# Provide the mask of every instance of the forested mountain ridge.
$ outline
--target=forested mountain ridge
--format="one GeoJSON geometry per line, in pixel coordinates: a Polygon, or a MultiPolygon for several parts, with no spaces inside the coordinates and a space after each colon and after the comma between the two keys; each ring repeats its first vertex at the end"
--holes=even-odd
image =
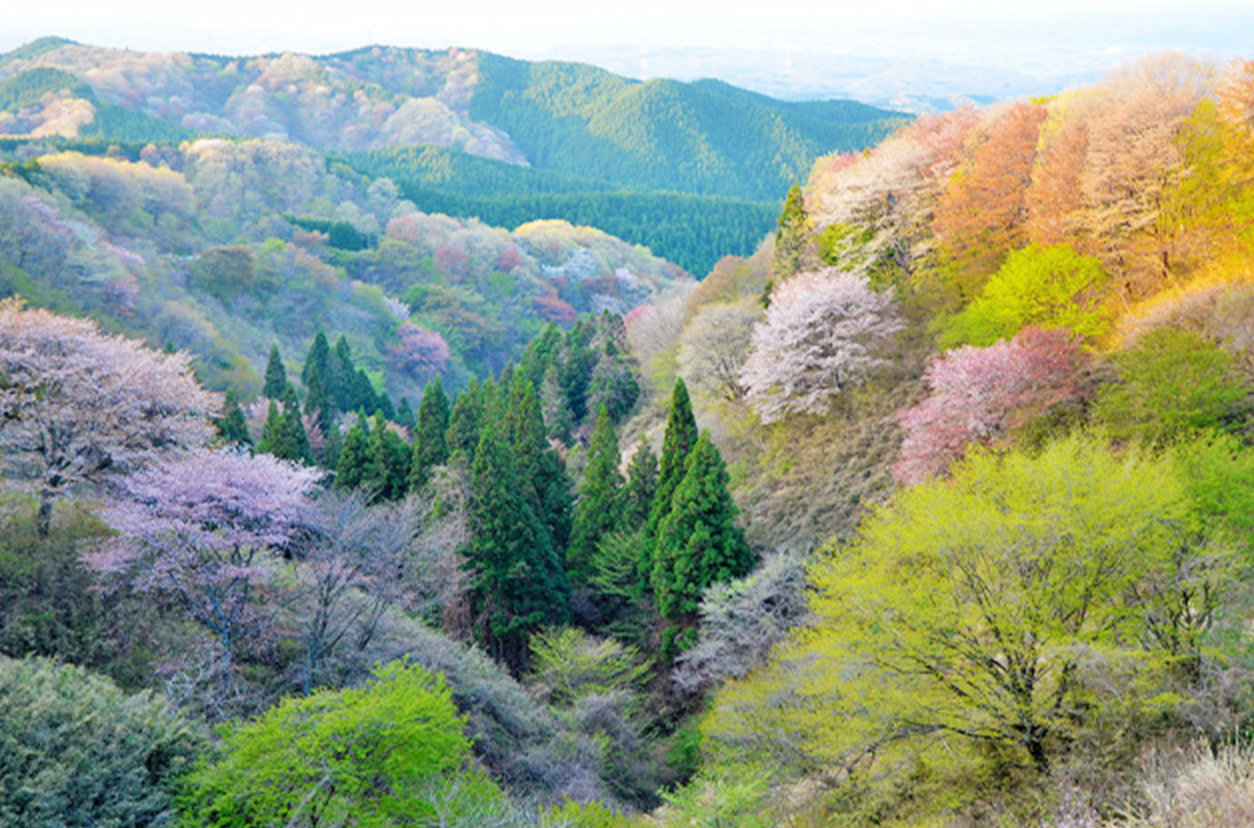
{"type": "MultiPolygon", "coordinates": [[[[749,257],[724,256],[702,281],[597,230],[538,220],[508,231],[418,210],[398,184],[296,143],[254,139],[105,145],[39,138],[0,139],[0,821],[50,828],[116,813],[144,826],[440,824],[457,828],[614,828],[668,826],[1245,828],[1254,806],[1254,360],[1254,60],[1221,66],[1169,53],[1136,62],[1083,90],[918,118],[865,152],[825,154],[785,197],[771,236],[749,257]]],[[[457,163],[490,179],[500,163],[423,149],[409,154],[430,181],[457,163]]],[[[562,197],[560,175],[531,169],[538,195],[562,197]]],[[[405,148],[356,155],[382,172],[405,148]]]]}
{"type": "MultiPolygon", "coordinates": [[[[805,176],[817,155],[836,150],[850,151],[870,145],[903,120],[899,114],[849,102],[785,103],[715,82],[632,81],[583,64],[532,63],[466,49],[435,51],[376,46],[320,57],[292,54],[234,58],[178,53],[143,53],[86,46],[49,37],[0,57],[0,82],[12,85],[28,71],[55,69],[78,78],[101,101],[189,132],[294,140],[325,151],[361,151],[422,144],[450,147],[471,154],[641,190],[660,189],[772,201],[792,182],[805,176]]],[[[0,130],[10,133],[44,129],[75,138],[75,126],[66,120],[46,128],[55,115],[35,97],[18,113],[6,115],[0,130]]],[[[81,94],[81,85],[41,90],[60,94],[61,105],[81,94]]]]}
{"type": "Polygon", "coordinates": [[[906,120],[902,115],[846,101],[786,103],[715,82],[633,81],[580,63],[531,63],[466,49],[435,51],[376,46],[320,57],[287,53],[246,58],[104,49],[47,37],[0,57],[0,134],[171,143],[206,135],[264,138],[302,143],[330,154],[367,175],[389,175],[420,208],[511,227],[534,218],[554,218],[605,229],[700,274],[727,252],[747,254],[769,229],[780,198],[790,184],[806,176],[815,158],[834,150],[853,151],[868,147],[906,120]]]}

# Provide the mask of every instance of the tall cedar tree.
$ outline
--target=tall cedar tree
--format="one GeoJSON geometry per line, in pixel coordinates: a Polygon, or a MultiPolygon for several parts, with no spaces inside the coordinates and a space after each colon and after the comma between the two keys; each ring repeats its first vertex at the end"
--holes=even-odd
{"type": "Polygon", "coordinates": [[[672,509],[659,525],[652,582],[659,612],[665,618],[688,628],[694,624],[701,595],[708,586],[744,576],[753,568],[754,556],[735,521],[738,511],[728,491],[729,478],[723,460],[708,431],[703,431],[688,460],[686,474],[674,492],[672,509]]]}
{"type": "Polygon", "coordinates": [[[307,354],[301,375],[301,382],[308,388],[312,373],[316,370],[325,375],[328,371],[329,367],[331,352],[327,337],[323,331],[319,329],[307,354]]]}
{"type": "Polygon", "coordinates": [[[337,340],[328,361],[328,368],[326,383],[332,394],[337,412],[342,413],[355,410],[352,393],[353,379],[356,373],[350,345],[342,334],[337,340]]]}
{"type": "Polygon", "coordinates": [[[283,364],[277,344],[273,344],[269,354],[262,393],[269,399],[278,400],[283,397],[287,384],[286,371],[283,364]]]}
{"type": "Polygon", "coordinates": [[[375,417],[368,448],[369,461],[361,485],[377,500],[398,500],[407,493],[412,451],[402,438],[392,429],[388,428],[388,422],[381,411],[375,417]]]}
{"type": "Polygon", "coordinates": [[[621,517],[623,480],[619,471],[620,455],[616,433],[606,405],[602,404],[598,411],[574,518],[571,542],[566,556],[569,579],[576,584],[584,584],[590,575],[593,557],[603,536],[617,529],[621,517]]]}
{"type": "Polygon", "coordinates": [[[549,448],[546,431],[534,387],[521,372],[509,372],[512,377],[505,417],[507,437],[513,451],[515,465],[523,486],[530,489],[534,496],[533,506],[549,530],[555,548],[563,555],[570,539],[573,504],[572,485],[561,458],[549,448]]]}
{"type": "Polygon", "coordinates": [[[409,401],[408,396],[403,395],[400,402],[397,406],[396,411],[395,422],[404,427],[412,432],[416,424],[416,420],[414,412],[409,401]]]}
{"type": "Polygon", "coordinates": [[[621,517],[621,528],[626,531],[634,531],[644,528],[648,520],[651,506],[657,488],[658,470],[658,460],[647,440],[642,439],[633,457],[628,469],[628,477],[624,493],[621,517]]]}
{"type": "Polygon", "coordinates": [[[273,454],[275,446],[280,444],[282,440],[283,417],[276,401],[271,397],[268,406],[268,411],[263,426],[261,439],[257,447],[260,452],[273,454]]]}
{"type": "Polygon", "coordinates": [[[788,192],[780,215],[777,221],[774,258],[772,265],[772,279],[768,282],[763,299],[768,305],[771,292],[775,285],[787,279],[807,266],[806,249],[810,240],[809,219],[804,206],[804,201],[799,184],[794,183],[788,192]]]}
{"type": "Polygon", "coordinates": [[[449,419],[449,425],[446,433],[447,445],[450,455],[460,452],[471,457],[476,449],[480,436],[480,424],[483,419],[483,390],[477,378],[472,377],[467,388],[455,399],[449,419]]]}
{"type": "Polygon", "coordinates": [[[219,434],[223,440],[251,448],[252,440],[247,428],[245,418],[239,404],[238,395],[234,389],[229,389],[226,393],[222,417],[214,421],[219,434]]]}
{"type": "Polygon", "coordinates": [[[294,386],[289,383],[283,397],[283,411],[281,433],[278,445],[271,447],[271,453],[280,458],[309,464],[313,464],[311,448],[305,429],[300,406],[294,386]]]}
{"type": "Polygon", "coordinates": [[[364,369],[358,369],[352,374],[350,395],[351,409],[364,411],[371,415],[379,409],[379,402],[374,390],[374,387],[364,369]]]}
{"type": "Polygon", "coordinates": [[[515,676],[526,671],[530,635],[541,626],[564,623],[568,614],[569,590],[564,571],[548,530],[523,492],[527,488],[519,477],[509,449],[495,428],[486,428],[480,440],[472,466],[470,515],[473,537],[464,550],[472,575],[479,634],[492,657],[507,666],[515,676]]]}
{"type": "Polygon", "coordinates": [[[359,488],[369,470],[371,436],[368,421],[364,415],[359,415],[356,422],[344,438],[336,466],[334,488],[342,490],[359,488]]]}
{"type": "Polygon", "coordinates": [[[656,488],[647,521],[645,542],[641,546],[641,556],[637,566],[643,589],[650,589],[654,565],[654,553],[659,525],[670,512],[672,495],[685,474],[687,458],[698,440],[699,435],[687,388],[682,378],[676,378],[663,443],[656,488]]]}
{"type": "Polygon", "coordinates": [[[409,485],[411,490],[418,491],[429,482],[431,469],[447,462],[449,455],[449,445],[446,437],[449,427],[450,414],[448,400],[443,390],[441,378],[437,376],[427,384],[420,402],[416,424],[413,431],[413,452],[409,485]]]}

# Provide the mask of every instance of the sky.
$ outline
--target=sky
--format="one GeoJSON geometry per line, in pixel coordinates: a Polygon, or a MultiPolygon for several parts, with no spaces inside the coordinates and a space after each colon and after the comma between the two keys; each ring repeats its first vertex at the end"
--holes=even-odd
{"type": "Polygon", "coordinates": [[[865,0],[861,2],[800,0],[784,3],[698,3],[687,0],[633,0],[617,3],[602,0],[409,2],[313,0],[299,4],[230,0],[154,4],[148,0],[62,0],[52,3],[22,2],[5,11],[0,28],[0,53],[41,36],[55,34],[89,44],[153,51],[181,50],[233,55],[288,51],[322,54],[376,43],[427,48],[454,46],[479,48],[528,59],[560,58],[588,61],[631,76],[715,73],[753,54],[782,72],[822,65],[823,58],[856,56],[986,67],[1036,75],[1091,74],[1148,51],[1174,48],[1224,59],[1240,54],[1254,58],[1254,4],[1246,0],[1195,0],[1189,3],[1155,0],[1056,0],[1046,3],[976,0],[865,0]],[[677,50],[706,54],[706,61],[673,58],[677,50]]]}

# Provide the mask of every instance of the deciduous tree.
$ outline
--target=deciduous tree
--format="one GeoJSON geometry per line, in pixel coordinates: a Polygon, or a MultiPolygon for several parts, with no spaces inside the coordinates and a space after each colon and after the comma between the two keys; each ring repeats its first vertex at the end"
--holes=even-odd
{"type": "Polygon", "coordinates": [[[860,382],[885,361],[875,353],[882,343],[903,327],[896,314],[891,292],[878,293],[870,289],[867,277],[830,268],[798,274],[775,290],[764,321],[753,329],[752,350],[739,375],[746,390],[746,397],[766,424],[796,413],[824,414],[832,396],[849,385],[860,382]]]}
{"type": "Polygon", "coordinates": [[[99,481],[105,473],[131,471],[160,457],[168,449],[202,445],[212,438],[221,398],[202,389],[192,374],[189,353],[156,353],[134,340],[102,334],[92,320],[63,317],[44,310],[24,308],[19,299],[0,300],[0,438],[7,467],[19,476],[37,478],[41,505],[38,520],[41,534],[49,531],[53,504],[78,484],[99,481]]]}

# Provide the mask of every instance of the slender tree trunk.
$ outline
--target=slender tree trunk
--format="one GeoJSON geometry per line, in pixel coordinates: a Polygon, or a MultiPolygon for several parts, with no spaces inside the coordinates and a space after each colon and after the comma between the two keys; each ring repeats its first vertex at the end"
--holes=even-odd
{"type": "Polygon", "coordinates": [[[50,534],[53,505],[53,499],[49,492],[41,492],[39,508],[36,517],[36,527],[38,535],[42,537],[46,537],[50,534]]]}

